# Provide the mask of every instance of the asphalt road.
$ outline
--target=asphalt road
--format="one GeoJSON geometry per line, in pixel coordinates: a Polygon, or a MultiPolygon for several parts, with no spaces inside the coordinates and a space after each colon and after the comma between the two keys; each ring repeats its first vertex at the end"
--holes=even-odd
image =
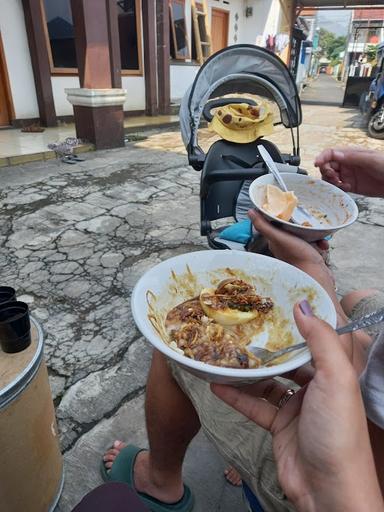
{"type": "Polygon", "coordinates": [[[331,76],[324,74],[320,74],[317,78],[312,81],[304,90],[301,95],[301,103],[325,105],[341,105],[344,97],[344,90],[339,82],[338,82],[331,76]]]}

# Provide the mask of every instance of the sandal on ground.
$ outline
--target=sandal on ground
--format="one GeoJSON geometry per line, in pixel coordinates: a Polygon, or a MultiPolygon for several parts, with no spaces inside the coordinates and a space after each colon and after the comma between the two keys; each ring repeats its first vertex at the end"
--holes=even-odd
{"type": "Polygon", "coordinates": [[[70,157],[72,160],[80,162],[85,161],[85,158],[80,157],[76,154],[71,154],[70,157]]]}
{"type": "Polygon", "coordinates": [[[76,164],[77,161],[73,160],[69,155],[67,155],[63,157],[62,156],[61,161],[64,163],[74,165],[72,164],[76,164]]]}
{"type": "MultiPolygon", "coordinates": [[[[134,490],[134,466],[137,455],[143,450],[132,445],[128,445],[120,451],[113,464],[111,469],[107,470],[103,459],[101,462],[101,474],[104,481],[124,482],[134,490]]],[[[143,503],[148,506],[151,512],[188,512],[192,511],[194,502],[193,496],[188,486],[184,485],[184,495],[178,502],[171,504],[164,503],[151,496],[141,492],[135,491],[143,503]]]]}

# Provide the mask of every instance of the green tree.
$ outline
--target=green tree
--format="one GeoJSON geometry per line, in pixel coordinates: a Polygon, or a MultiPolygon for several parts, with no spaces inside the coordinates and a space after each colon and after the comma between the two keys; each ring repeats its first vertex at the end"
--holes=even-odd
{"type": "Polygon", "coordinates": [[[319,34],[319,45],[321,48],[321,55],[327,58],[334,64],[340,62],[339,54],[344,51],[347,43],[347,39],[346,36],[337,36],[333,33],[321,27],[319,34]]]}
{"type": "Polygon", "coordinates": [[[366,53],[368,61],[372,63],[376,63],[377,57],[377,45],[369,44],[366,50],[366,53]]]}

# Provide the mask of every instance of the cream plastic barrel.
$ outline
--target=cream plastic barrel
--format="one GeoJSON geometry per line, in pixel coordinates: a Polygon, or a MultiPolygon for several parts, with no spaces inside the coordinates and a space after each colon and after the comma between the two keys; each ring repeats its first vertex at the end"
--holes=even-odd
{"type": "Polygon", "coordinates": [[[0,509],[4,512],[44,512],[53,511],[59,498],[63,484],[63,463],[59,445],[56,421],[46,365],[43,359],[43,334],[37,322],[31,317],[32,344],[25,350],[15,354],[8,354],[0,351],[0,452],[2,460],[0,467],[0,509]]]}

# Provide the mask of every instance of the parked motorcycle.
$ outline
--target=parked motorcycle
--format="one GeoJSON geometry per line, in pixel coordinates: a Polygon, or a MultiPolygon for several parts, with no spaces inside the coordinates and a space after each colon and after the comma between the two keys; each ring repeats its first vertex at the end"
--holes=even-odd
{"type": "Polygon", "coordinates": [[[368,123],[367,127],[369,136],[378,139],[384,139],[384,58],[380,58],[381,62],[375,77],[370,86],[368,93],[364,93],[361,98],[360,105],[361,112],[366,115],[368,123]]]}

